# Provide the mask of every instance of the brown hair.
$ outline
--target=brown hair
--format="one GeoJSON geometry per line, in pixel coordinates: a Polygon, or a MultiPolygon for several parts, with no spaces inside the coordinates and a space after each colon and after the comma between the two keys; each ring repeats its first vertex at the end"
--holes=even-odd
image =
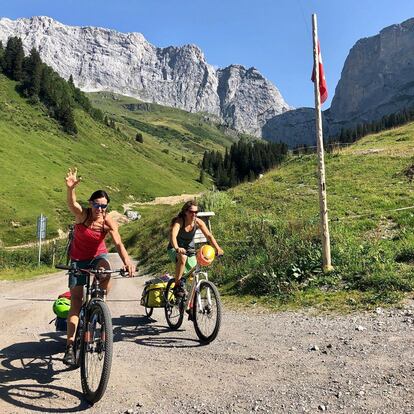
{"type": "Polygon", "coordinates": [[[181,211],[177,214],[179,215],[175,216],[171,221],[170,226],[171,228],[176,222],[178,220],[181,218],[183,221],[184,222],[185,217],[185,213],[193,206],[198,207],[196,200],[189,200],[182,206],[181,211]]]}

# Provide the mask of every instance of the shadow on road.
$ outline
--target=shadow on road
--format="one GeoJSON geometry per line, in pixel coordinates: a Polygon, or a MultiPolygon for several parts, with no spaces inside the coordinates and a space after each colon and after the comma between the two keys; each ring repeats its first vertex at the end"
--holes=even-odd
{"type": "Polygon", "coordinates": [[[83,397],[80,392],[52,384],[60,374],[64,373],[68,369],[55,369],[54,363],[61,360],[61,353],[64,347],[64,342],[59,333],[52,332],[42,335],[46,337],[37,342],[26,342],[10,345],[0,351],[0,399],[14,406],[37,412],[63,413],[68,412],[77,412],[89,408],[89,404],[83,401],[83,397]],[[58,402],[66,393],[76,397],[81,402],[75,407],[61,408],[52,407],[51,401],[55,400],[58,407],[58,402]]]}
{"type": "Polygon", "coordinates": [[[146,316],[126,315],[120,316],[122,317],[112,319],[114,335],[114,342],[121,341],[128,341],[135,342],[144,346],[166,348],[187,348],[203,346],[205,345],[194,338],[170,336],[173,333],[186,331],[183,328],[175,332],[166,326],[159,325],[156,320],[146,316]]]}

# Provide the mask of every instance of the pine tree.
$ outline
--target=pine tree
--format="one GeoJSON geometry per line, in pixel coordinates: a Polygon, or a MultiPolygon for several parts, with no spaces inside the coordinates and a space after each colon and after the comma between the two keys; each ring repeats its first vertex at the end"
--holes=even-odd
{"type": "Polygon", "coordinates": [[[2,41],[0,41],[0,73],[2,73],[4,69],[4,58],[5,50],[2,41]]]}
{"type": "Polygon", "coordinates": [[[60,121],[65,132],[69,133],[70,134],[77,134],[77,129],[72,109],[71,110],[70,103],[66,100],[62,101],[62,105],[59,109],[59,115],[60,121]]]}
{"type": "Polygon", "coordinates": [[[33,47],[28,58],[25,58],[24,65],[24,79],[23,90],[31,97],[39,97],[41,84],[41,80],[43,67],[42,61],[39,54],[33,47]]]}
{"type": "Polygon", "coordinates": [[[224,162],[224,168],[228,170],[230,167],[230,158],[227,147],[226,147],[225,151],[224,162]]]}
{"type": "Polygon", "coordinates": [[[203,157],[201,164],[201,168],[205,170],[206,172],[209,168],[208,163],[208,155],[209,155],[208,151],[205,151],[203,157]]]}
{"type": "Polygon", "coordinates": [[[236,171],[235,165],[233,164],[232,164],[230,169],[229,176],[229,187],[233,187],[237,185],[238,183],[236,171]]]}
{"type": "Polygon", "coordinates": [[[19,81],[23,79],[23,68],[24,52],[22,42],[20,38],[16,37],[12,37],[8,39],[8,40],[4,56],[5,74],[10,78],[14,80],[19,81]]]}
{"type": "Polygon", "coordinates": [[[356,135],[357,139],[361,138],[363,135],[363,128],[362,124],[358,124],[356,130],[356,135]]]}
{"type": "Polygon", "coordinates": [[[201,167],[199,181],[200,183],[205,184],[205,172],[201,167]]]}

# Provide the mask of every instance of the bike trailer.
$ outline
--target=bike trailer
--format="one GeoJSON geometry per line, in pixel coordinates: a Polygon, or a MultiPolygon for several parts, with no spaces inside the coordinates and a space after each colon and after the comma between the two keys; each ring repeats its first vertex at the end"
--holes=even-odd
{"type": "Polygon", "coordinates": [[[67,317],[69,312],[70,306],[70,299],[69,299],[63,295],[59,295],[58,299],[53,302],[53,311],[56,316],[55,323],[56,331],[67,331],[67,317]]]}
{"type": "Polygon", "coordinates": [[[56,317],[55,322],[56,331],[62,331],[66,332],[67,330],[67,319],[65,318],[56,317]]]}
{"type": "Polygon", "coordinates": [[[66,298],[70,300],[71,299],[71,295],[70,291],[67,291],[63,293],[58,296],[58,298],[66,298]]]}
{"type": "Polygon", "coordinates": [[[169,279],[170,279],[169,275],[165,275],[160,277],[159,277],[146,281],[142,294],[141,299],[141,305],[150,308],[160,308],[165,306],[164,293],[169,279]]]}

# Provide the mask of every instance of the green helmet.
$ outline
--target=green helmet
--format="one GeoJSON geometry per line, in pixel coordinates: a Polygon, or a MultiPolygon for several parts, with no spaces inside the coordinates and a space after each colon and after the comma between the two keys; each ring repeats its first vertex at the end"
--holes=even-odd
{"type": "Polygon", "coordinates": [[[56,315],[61,318],[67,318],[71,303],[69,299],[62,297],[54,301],[53,306],[53,310],[56,315]]]}

